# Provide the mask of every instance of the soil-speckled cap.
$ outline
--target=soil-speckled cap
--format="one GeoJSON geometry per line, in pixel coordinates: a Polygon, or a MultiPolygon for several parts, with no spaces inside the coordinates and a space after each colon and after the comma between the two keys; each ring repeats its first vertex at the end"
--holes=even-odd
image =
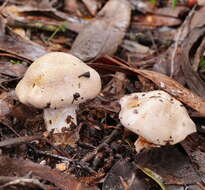
{"type": "Polygon", "coordinates": [[[32,63],[26,72],[22,80],[18,84],[16,88],[16,94],[20,101],[25,104],[33,106],[37,108],[59,108],[68,106],[71,104],[78,104],[86,101],[86,100],[94,98],[101,90],[101,80],[99,75],[96,71],[80,60],[74,56],[70,54],[59,52],[53,52],[44,55],[32,63]]]}
{"type": "Polygon", "coordinates": [[[196,128],[194,122],[190,118],[184,106],[177,100],[165,92],[160,90],[155,90],[157,91],[153,91],[142,93],[135,93],[128,95],[124,96],[120,101],[121,109],[119,116],[120,120],[124,127],[128,128],[128,129],[144,138],[149,142],[158,145],[175,144],[183,140],[190,134],[196,132],[196,128]]]}

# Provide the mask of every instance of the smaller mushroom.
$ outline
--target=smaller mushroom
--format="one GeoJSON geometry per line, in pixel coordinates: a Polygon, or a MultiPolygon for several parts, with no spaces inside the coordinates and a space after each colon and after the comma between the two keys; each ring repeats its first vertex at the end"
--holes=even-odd
{"type": "Polygon", "coordinates": [[[101,89],[101,80],[99,75],[96,71],[74,56],[70,54],[59,52],[53,52],[44,55],[32,63],[26,72],[22,80],[18,84],[15,91],[19,101],[25,104],[33,106],[37,108],[44,109],[44,118],[46,126],[48,131],[61,132],[63,128],[69,128],[72,123],[76,123],[76,109],[78,108],[78,104],[82,103],[97,96],[101,89]]]}
{"type": "Polygon", "coordinates": [[[139,135],[139,137],[135,143],[136,151],[139,152],[144,148],[157,147],[168,144],[173,145],[182,141],[189,135],[196,132],[196,127],[194,123],[190,118],[184,106],[177,100],[165,92],[160,90],[155,90],[157,91],[153,91],[142,93],[135,93],[127,95],[120,99],[121,110],[119,114],[120,121],[124,127],[139,135]]]}

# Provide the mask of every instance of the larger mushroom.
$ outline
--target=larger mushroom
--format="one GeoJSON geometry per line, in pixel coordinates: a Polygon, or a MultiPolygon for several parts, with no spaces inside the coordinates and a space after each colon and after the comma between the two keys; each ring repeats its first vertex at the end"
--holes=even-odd
{"type": "Polygon", "coordinates": [[[76,124],[76,110],[79,104],[93,98],[97,96],[101,89],[101,80],[99,74],[93,69],[77,58],[70,54],[59,52],[53,52],[44,55],[32,63],[26,72],[22,80],[18,84],[16,88],[16,94],[20,102],[21,102],[27,105],[31,105],[37,108],[44,109],[44,118],[46,126],[48,131],[54,130],[54,132],[61,132],[64,127],[68,129],[72,122],[76,124]]]}
{"type": "Polygon", "coordinates": [[[190,118],[184,106],[176,99],[165,92],[160,90],[155,90],[157,91],[153,91],[142,93],[135,93],[128,95],[124,96],[120,101],[121,109],[119,116],[120,120],[124,127],[139,135],[139,137],[135,143],[136,151],[139,152],[144,148],[157,147],[168,144],[172,145],[178,143],[182,141],[190,134],[196,132],[196,127],[194,123],[190,118]]]}

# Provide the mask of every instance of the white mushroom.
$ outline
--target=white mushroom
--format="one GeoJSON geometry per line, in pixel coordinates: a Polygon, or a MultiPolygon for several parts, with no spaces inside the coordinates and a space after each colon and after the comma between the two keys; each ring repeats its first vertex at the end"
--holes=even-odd
{"type": "Polygon", "coordinates": [[[87,65],[77,58],[69,54],[64,53],[60,52],[53,52],[44,55],[33,62],[26,72],[24,77],[18,84],[16,88],[16,94],[18,98],[21,102],[25,104],[35,106],[33,107],[44,109],[44,118],[46,125],[48,131],[54,130],[54,132],[61,132],[64,127],[68,129],[72,122],[76,123],[76,109],[78,108],[78,104],[84,102],[97,96],[101,89],[101,80],[99,74],[93,69],[87,65]]]}
{"type": "Polygon", "coordinates": [[[138,152],[144,148],[148,148],[154,146],[158,147],[162,145],[170,144],[172,145],[178,143],[182,141],[190,134],[196,132],[196,127],[194,123],[190,118],[184,106],[177,100],[165,92],[160,90],[155,90],[157,91],[153,91],[142,93],[135,93],[128,95],[124,96],[120,101],[121,109],[119,116],[120,120],[124,127],[139,135],[139,137],[135,144],[136,150],[138,152]]]}

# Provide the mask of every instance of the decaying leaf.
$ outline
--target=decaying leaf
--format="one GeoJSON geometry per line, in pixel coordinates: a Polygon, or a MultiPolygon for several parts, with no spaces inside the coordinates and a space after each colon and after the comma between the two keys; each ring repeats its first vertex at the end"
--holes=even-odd
{"type": "Polygon", "coordinates": [[[61,24],[66,22],[67,24],[65,27],[66,30],[69,30],[77,32],[81,31],[85,24],[90,23],[84,19],[71,16],[62,12],[57,11],[56,9],[52,8],[50,4],[40,3],[37,1],[29,1],[31,2],[27,4],[22,6],[9,5],[5,6],[3,10],[2,11],[3,15],[6,17],[8,25],[13,27],[34,28],[43,30],[48,31],[55,31],[56,27],[60,26],[61,24]]]}
{"type": "Polygon", "coordinates": [[[66,131],[63,133],[50,134],[50,139],[55,145],[59,145],[60,144],[65,146],[67,145],[71,145],[69,146],[75,147],[76,145],[76,143],[79,139],[79,135],[80,127],[76,127],[76,128],[70,131],[66,131]]]}
{"type": "Polygon", "coordinates": [[[172,185],[194,184],[196,182],[200,180],[200,177],[190,161],[188,156],[186,156],[183,152],[172,146],[168,146],[170,147],[157,148],[147,152],[144,152],[137,156],[137,165],[148,175],[154,175],[155,181],[158,181],[163,187],[162,183],[172,185]],[[154,172],[157,172],[157,176],[155,176],[154,172]],[[145,168],[150,168],[148,169],[143,169],[145,168]]]}
{"type": "Polygon", "coordinates": [[[12,78],[18,78],[23,76],[27,68],[26,63],[22,61],[20,61],[15,58],[18,58],[14,55],[2,53],[3,54],[0,54],[1,59],[0,62],[0,74],[6,75],[11,77],[12,78]]]}
{"type": "Polygon", "coordinates": [[[95,21],[85,27],[85,29],[79,33],[73,44],[70,52],[79,58],[84,61],[88,61],[105,55],[110,55],[114,54],[122,40],[129,25],[131,13],[131,9],[128,0],[110,0],[97,15],[95,21]]]}
{"type": "Polygon", "coordinates": [[[109,189],[116,190],[124,190],[124,183],[126,183],[129,188],[129,189],[134,190],[145,189],[149,189],[149,184],[147,180],[145,175],[131,163],[125,160],[120,160],[112,167],[104,181],[103,185],[102,190],[111,190],[109,189]]]}
{"type": "Polygon", "coordinates": [[[125,89],[128,84],[129,80],[127,79],[125,74],[120,72],[116,72],[113,76],[113,79],[109,81],[109,82],[104,88],[102,91],[102,94],[103,92],[104,96],[109,97],[112,99],[118,99],[125,95],[125,89]]]}
{"type": "Polygon", "coordinates": [[[0,50],[4,52],[12,54],[21,59],[32,61],[39,57],[47,52],[43,47],[32,42],[24,39],[18,35],[14,33],[9,29],[8,28],[6,33],[5,22],[3,18],[4,17],[0,17],[0,50]]]}
{"type": "Polygon", "coordinates": [[[154,70],[170,76],[175,79],[182,84],[185,84],[183,73],[181,69],[181,62],[180,57],[182,53],[182,49],[181,46],[183,42],[186,38],[190,31],[190,23],[192,19],[192,18],[195,14],[195,9],[193,9],[186,18],[182,25],[179,27],[175,33],[174,39],[174,43],[163,53],[161,53],[157,58],[156,56],[156,61],[153,68],[154,68],[154,70]]]}
{"type": "Polygon", "coordinates": [[[140,169],[147,175],[151,178],[160,186],[162,190],[167,190],[167,189],[163,183],[163,181],[161,177],[162,176],[160,176],[148,168],[144,168],[140,167],[138,168],[140,169]]]}
{"type": "Polygon", "coordinates": [[[79,182],[72,176],[68,174],[63,174],[58,171],[54,169],[51,169],[48,167],[40,165],[41,164],[34,163],[28,160],[23,160],[19,159],[19,160],[8,158],[10,157],[0,157],[0,175],[3,176],[13,176],[14,172],[17,176],[24,176],[31,171],[32,175],[33,175],[38,177],[44,180],[46,180],[54,184],[59,188],[63,190],[97,190],[99,189],[95,186],[90,187],[86,187],[86,185],[79,182]]]}
{"type": "Polygon", "coordinates": [[[2,119],[12,111],[13,105],[13,93],[11,92],[4,92],[0,94],[0,120],[2,119]]]}
{"type": "Polygon", "coordinates": [[[178,7],[173,8],[175,9],[168,7],[153,9],[152,13],[157,14],[162,16],[166,16],[173,17],[177,18],[184,15],[185,13],[189,11],[189,8],[184,6],[176,6],[178,7]]]}
{"type": "MultiPolygon", "coordinates": [[[[126,70],[132,73],[139,74],[155,83],[160,89],[164,90],[182,102],[200,113],[200,114],[204,116],[205,114],[205,100],[192,92],[173,79],[163,74],[148,70],[141,70],[133,68],[129,66],[124,62],[115,59],[107,56],[108,57],[104,58],[104,62],[108,68],[106,69],[109,69],[109,65],[111,65],[113,70],[113,65],[118,65],[118,67],[114,67],[117,71],[117,69],[122,70],[123,68],[124,72],[126,70]]],[[[99,67],[99,64],[95,64],[96,68],[99,67]]]]}
{"type": "Polygon", "coordinates": [[[138,24],[141,25],[149,26],[151,27],[168,26],[176,26],[180,24],[181,24],[181,20],[177,18],[161,16],[160,15],[148,14],[145,16],[144,16],[136,18],[137,21],[138,19],[138,24]]]}
{"type": "Polygon", "coordinates": [[[90,0],[82,0],[91,14],[94,15],[96,15],[98,8],[101,7],[102,3],[102,1],[90,0]]]}
{"type": "Polygon", "coordinates": [[[202,7],[202,8],[196,11],[191,20],[190,24],[190,28],[192,29],[198,27],[203,27],[205,24],[205,20],[203,19],[205,15],[205,7],[202,7]]]}
{"type": "Polygon", "coordinates": [[[205,166],[204,162],[205,158],[205,149],[204,136],[197,134],[195,134],[189,137],[184,141],[182,143],[183,148],[184,148],[188,155],[190,159],[196,168],[196,170],[201,177],[203,177],[205,174],[205,166]]]}
{"type": "MultiPolygon", "coordinates": [[[[196,52],[198,46],[199,48],[201,41],[202,40],[205,33],[205,29],[203,28],[194,28],[190,33],[188,37],[184,42],[182,45],[182,53],[180,57],[180,61],[182,68],[186,81],[187,84],[190,89],[197,94],[203,97],[205,97],[205,83],[200,77],[197,72],[193,70],[192,65],[192,59],[196,52]]],[[[203,48],[201,54],[203,55],[203,48]]],[[[199,62],[201,61],[200,59],[199,62]]]]}
{"type": "Polygon", "coordinates": [[[10,146],[14,145],[13,146],[23,143],[27,143],[31,141],[37,140],[42,138],[41,136],[37,135],[35,136],[27,136],[14,138],[8,139],[5,140],[0,142],[0,147],[10,146]]]}
{"type": "Polygon", "coordinates": [[[180,84],[174,80],[167,76],[153,71],[145,70],[129,69],[132,70],[136,73],[143,75],[146,79],[147,78],[153,82],[160,88],[166,91],[173,96],[184,103],[197,111],[202,115],[205,115],[205,100],[184,87],[180,84]]]}

